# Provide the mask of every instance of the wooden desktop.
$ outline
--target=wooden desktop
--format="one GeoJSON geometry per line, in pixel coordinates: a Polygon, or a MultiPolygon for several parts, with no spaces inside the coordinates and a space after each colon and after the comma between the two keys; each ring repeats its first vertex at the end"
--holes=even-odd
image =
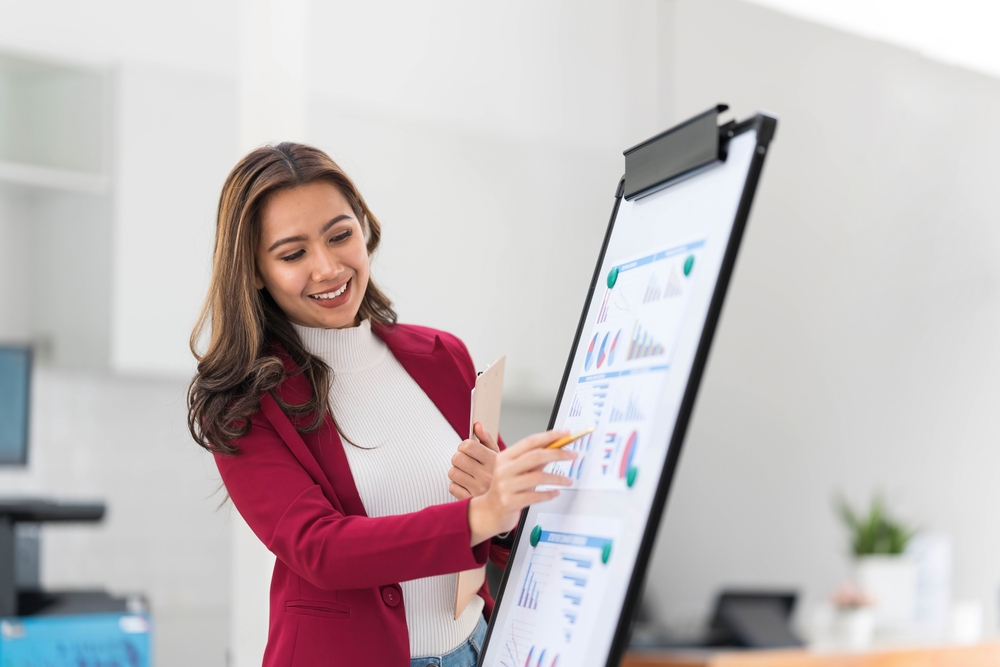
{"type": "Polygon", "coordinates": [[[748,651],[686,652],[649,650],[628,652],[621,663],[621,667],[1000,667],[1000,643],[993,642],[966,646],[948,646],[917,648],[878,649],[862,652],[818,652],[802,649],[763,651],[748,651]]]}

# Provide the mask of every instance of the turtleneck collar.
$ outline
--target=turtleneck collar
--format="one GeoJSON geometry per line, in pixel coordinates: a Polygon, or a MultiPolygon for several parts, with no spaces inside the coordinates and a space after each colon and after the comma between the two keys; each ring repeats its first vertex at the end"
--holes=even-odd
{"type": "Polygon", "coordinates": [[[369,368],[383,359],[389,348],[371,330],[370,320],[364,319],[359,326],[341,329],[329,329],[305,327],[292,323],[307,351],[312,354],[319,357],[335,372],[348,372],[369,368]]]}

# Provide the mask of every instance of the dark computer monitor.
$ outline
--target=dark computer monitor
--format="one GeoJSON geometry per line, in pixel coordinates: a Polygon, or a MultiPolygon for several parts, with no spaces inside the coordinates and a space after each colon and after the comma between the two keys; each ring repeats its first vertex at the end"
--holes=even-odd
{"type": "Polygon", "coordinates": [[[30,385],[32,356],[30,347],[24,346],[0,345],[0,465],[26,465],[29,431],[30,385]]]}

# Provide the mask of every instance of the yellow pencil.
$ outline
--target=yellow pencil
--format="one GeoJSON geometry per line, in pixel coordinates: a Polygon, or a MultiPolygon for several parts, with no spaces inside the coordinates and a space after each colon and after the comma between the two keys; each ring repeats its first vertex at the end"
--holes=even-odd
{"type": "Polygon", "coordinates": [[[555,449],[564,447],[595,431],[597,427],[593,426],[571,435],[565,436],[546,446],[547,449],[555,449]]]}

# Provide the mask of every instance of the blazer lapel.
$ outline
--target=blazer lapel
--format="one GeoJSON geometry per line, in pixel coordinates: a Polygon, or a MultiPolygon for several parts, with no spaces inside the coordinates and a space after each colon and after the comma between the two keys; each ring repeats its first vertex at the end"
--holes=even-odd
{"type": "Polygon", "coordinates": [[[471,392],[473,385],[467,379],[439,335],[434,334],[433,338],[415,335],[401,324],[389,329],[379,327],[376,331],[402,366],[431,400],[460,437],[464,439],[469,437],[469,423],[471,411],[471,392]]]}
{"type": "MultiPolygon", "coordinates": [[[[262,398],[261,405],[267,417],[280,436],[305,469],[321,488],[335,509],[346,515],[367,516],[348,463],[341,438],[329,414],[324,419],[319,429],[312,433],[300,434],[284,412],[279,407],[273,397],[268,394],[262,398]]],[[[278,389],[279,396],[287,403],[303,403],[311,394],[311,388],[303,375],[290,375],[278,389]]],[[[285,358],[286,373],[294,373],[295,368],[290,359],[285,358]]]]}
{"type": "Polygon", "coordinates": [[[335,508],[342,512],[346,510],[340,502],[338,496],[326,475],[298,432],[272,396],[265,393],[261,399],[261,409],[272,426],[311,478],[316,482],[335,508]]]}
{"type": "Polygon", "coordinates": [[[356,486],[344,448],[343,442],[328,412],[321,430],[312,435],[329,459],[329,465],[325,466],[334,487],[340,491],[339,495],[346,514],[358,516],[368,516],[356,486]]]}

